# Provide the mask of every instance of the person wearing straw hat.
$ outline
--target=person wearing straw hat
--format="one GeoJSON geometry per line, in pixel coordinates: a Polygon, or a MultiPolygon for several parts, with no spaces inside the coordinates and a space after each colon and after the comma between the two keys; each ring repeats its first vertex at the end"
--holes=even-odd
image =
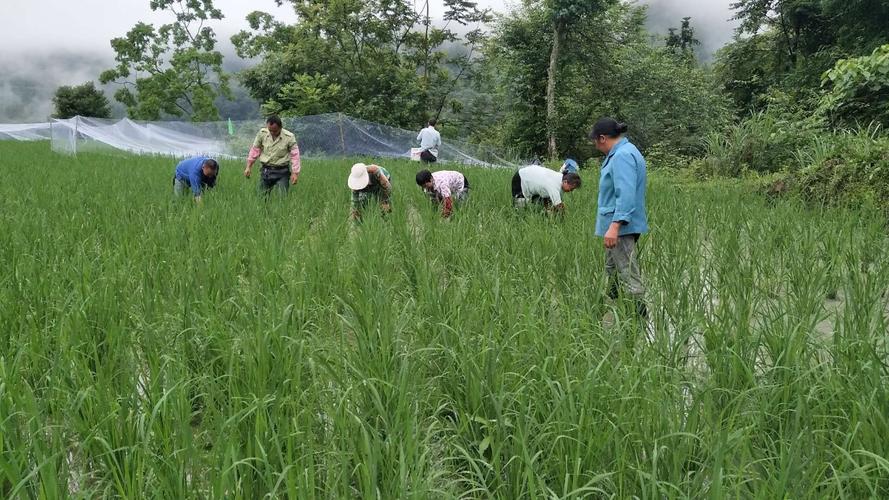
{"type": "Polygon", "coordinates": [[[190,188],[193,194],[195,202],[200,203],[202,199],[203,192],[207,189],[215,187],[219,170],[219,166],[216,160],[203,156],[185,159],[176,165],[173,180],[173,185],[174,195],[181,196],[186,190],[190,188]]]}
{"type": "Polygon", "coordinates": [[[391,212],[390,197],[392,189],[390,173],[383,167],[372,164],[356,163],[352,168],[348,180],[348,186],[352,192],[351,205],[351,220],[356,221],[361,220],[361,212],[373,198],[380,203],[380,207],[383,213],[391,212]]]}

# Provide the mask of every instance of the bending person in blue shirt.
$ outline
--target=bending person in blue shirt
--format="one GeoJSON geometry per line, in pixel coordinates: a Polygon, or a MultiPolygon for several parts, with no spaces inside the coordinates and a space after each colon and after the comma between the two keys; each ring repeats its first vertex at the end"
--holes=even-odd
{"type": "Polygon", "coordinates": [[[571,173],[579,173],[579,167],[576,161],[571,158],[567,158],[563,163],[559,170],[562,174],[571,173]]]}
{"type": "Polygon", "coordinates": [[[204,189],[211,188],[215,186],[219,170],[219,166],[216,160],[202,156],[198,156],[181,161],[176,167],[173,182],[174,194],[178,196],[183,194],[186,189],[190,188],[194,196],[195,202],[200,202],[204,189]]]}
{"type": "Polygon", "coordinates": [[[644,298],[645,290],[636,254],[636,246],[640,235],[648,232],[645,197],[647,180],[646,163],[641,153],[624,135],[628,129],[627,125],[608,118],[602,118],[596,122],[590,136],[597,149],[605,155],[601,168],[596,227],[596,235],[604,238],[606,256],[605,269],[609,279],[609,297],[616,299],[622,290],[634,299],[637,313],[644,318],[648,316],[644,298]]]}

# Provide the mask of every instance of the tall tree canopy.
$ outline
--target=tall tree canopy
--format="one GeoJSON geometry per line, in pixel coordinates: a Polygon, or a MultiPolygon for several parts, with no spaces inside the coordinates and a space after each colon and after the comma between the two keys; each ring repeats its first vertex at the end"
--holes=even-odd
{"type": "Polygon", "coordinates": [[[551,88],[546,77],[552,61],[551,50],[554,36],[549,11],[540,4],[530,3],[500,20],[485,53],[485,78],[480,79],[491,98],[474,102],[482,110],[477,112],[476,137],[515,147],[524,156],[573,156],[582,160],[596,154],[586,137],[593,123],[600,115],[609,115],[631,124],[633,140],[643,148],[664,144],[681,151],[692,152],[700,148],[700,133],[719,128],[727,116],[726,102],[716,91],[704,69],[687,64],[683,56],[653,45],[645,28],[645,10],[622,3],[613,5],[602,13],[588,16],[574,24],[567,38],[566,49],[559,57],[558,84],[554,102],[556,120],[549,121],[551,88]],[[553,134],[557,151],[552,153],[553,134]]]}
{"type": "Polygon", "coordinates": [[[767,89],[791,93],[804,108],[810,106],[816,95],[824,72],[833,67],[837,60],[867,55],[880,46],[889,42],[889,3],[881,0],[739,0],[732,4],[736,13],[735,18],[741,21],[738,31],[739,39],[721,51],[717,58],[717,73],[725,89],[732,94],[738,107],[745,111],[761,109],[768,103],[767,89]]]}
{"type": "Polygon", "coordinates": [[[108,99],[102,91],[96,88],[93,82],[88,82],[77,86],[62,86],[57,89],[53,101],[55,107],[54,118],[71,118],[75,116],[81,116],[99,118],[110,118],[111,112],[108,99]]]}
{"type": "Polygon", "coordinates": [[[153,11],[167,11],[173,14],[175,21],[156,28],[152,25],[139,22],[123,37],[113,39],[111,43],[116,55],[117,66],[102,73],[99,80],[103,83],[115,82],[123,86],[114,94],[117,100],[126,105],[130,118],[156,120],[165,116],[186,117],[196,121],[219,120],[219,115],[215,102],[217,95],[230,96],[227,76],[222,69],[223,54],[215,50],[216,41],[214,32],[206,23],[223,18],[222,12],[214,7],[212,0],[150,0],[150,6],[153,11]]]}
{"type": "Polygon", "coordinates": [[[558,150],[557,143],[558,113],[556,104],[560,65],[560,58],[572,31],[596,16],[604,13],[608,6],[615,4],[618,0],[526,0],[526,8],[540,9],[552,32],[549,61],[547,72],[547,90],[546,94],[547,110],[547,150],[549,157],[553,158],[557,156],[558,150]]]}
{"type": "Polygon", "coordinates": [[[342,110],[354,116],[399,126],[415,127],[428,118],[440,115],[447,105],[460,79],[466,77],[478,47],[484,40],[481,25],[490,20],[490,13],[478,8],[475,2],[464,0],[446,0],[445,26],[435,27],[428,16],[428,8],[414,10],[412,2],[405,0],[280,0],[279,4],[290,3],[299,18],[295,24],[283,24],[265,12],[252,12],[247,19],[251,29],[234,36],[232,40],[240,56],[246,58],[261,57],[260,63],[242,73],[241,78],[253,97],[263,103],[265,111],[291,115],[342,110]],[[461,38],[454,27],[458,24],[466,26],[468,31],[461,38]]]}

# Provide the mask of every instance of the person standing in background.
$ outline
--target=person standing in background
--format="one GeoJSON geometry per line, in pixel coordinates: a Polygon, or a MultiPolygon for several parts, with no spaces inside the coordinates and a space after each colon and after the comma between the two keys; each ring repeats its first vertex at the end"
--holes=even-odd
{"type": "Polygon", "coordinates": [[[431,119],[426,127],[419,132],[417,139],[420,143],[420,158],[423,163],[433,163],[437,161],[439,154],[438,148],[442,145],[440,133],[435,128],[437,123],[435,119],[431,119]]]}

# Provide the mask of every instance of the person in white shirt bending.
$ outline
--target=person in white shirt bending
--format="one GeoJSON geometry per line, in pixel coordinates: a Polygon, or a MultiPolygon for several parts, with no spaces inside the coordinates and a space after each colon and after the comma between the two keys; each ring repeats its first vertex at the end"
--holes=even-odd
{"type": "Polygon", "coordinates": [[[563,213],[565,208],[561,197],[563,192],[571,192],[581,186],[581,177],[575,173],[568,173],[564,174],[541,166],[531,165],[519,169],[512,178],[512,189],[513,203],[515,207],[523,207],[530,203],[535,203],[544,206],[548,211],[553,212],[563,213]]]}
{"type": "Polygon", "coordinates": [[[437,121],[434,119],[430,119],[426,127],[419,132],[417,139],[420,143],[420,158],[423,163],[432,163],[437,161],[439,153],[438,148],[442,145],[440,133],[435,128],[437,121]]]}

